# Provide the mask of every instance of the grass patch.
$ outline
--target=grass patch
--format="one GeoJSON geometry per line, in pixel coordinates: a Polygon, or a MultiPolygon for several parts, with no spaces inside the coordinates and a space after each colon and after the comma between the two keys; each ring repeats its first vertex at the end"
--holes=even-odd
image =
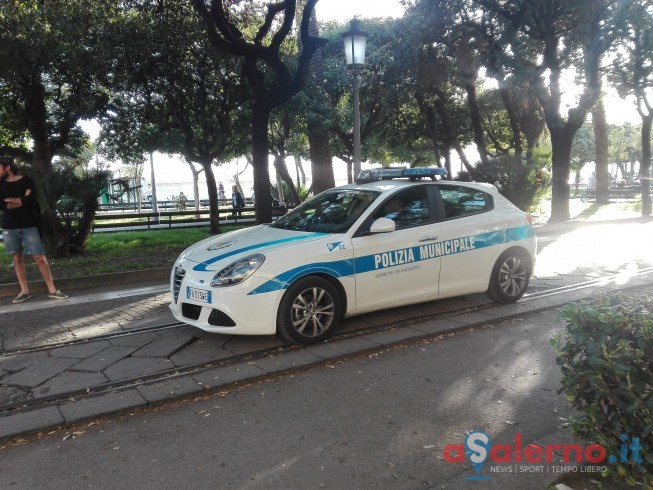
{"type": "Polygon", "coordinates": [[[643,204],[641,200],[638,201],[621,203],[621,204],[620,208],[627,211],[631,211],[639,213],[641,213],[643,204]]]}
{"type": "Polygon", "coordinates": [[[593,203],[589,205],[589,206],[576,216],[574,218],[586,219],[589,218],[598,212],[602,207],[607,206],[609,205],[605,204],[601,204],[593,203]]]}
{"type": "MultiPolygon", "coordinates": [[[[91,275],[140,270],[163,267],[171,267],[178,256],[185,248],[211,235],[207,227],[195,228],[137,231],[130,231],[114,233],[94,233],[85,251],[82,255],[65,258],[48,257],[49,262],[55,279],[80,277],[91,275]]],[[[4,253],[4,245],[0,245],[0,283],[11,283],[16,282],[11,256],[4,253]]],[[[30,257],[26,257],[26,267],[29,280],[40,280],[41,276],[34,262],[30,257]]],[[[223,226],[222,231],[227,232],[238,228],[223,226]]]]}

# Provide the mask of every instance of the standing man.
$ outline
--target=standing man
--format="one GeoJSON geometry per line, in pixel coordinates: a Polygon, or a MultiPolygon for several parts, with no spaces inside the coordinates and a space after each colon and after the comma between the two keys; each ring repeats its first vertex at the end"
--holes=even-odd
{"type": "Polygon", "coordinates": [[[232,205],[233,207],[232,212],[232,216],[235,216],[237,211],[239,217],[242,213],[241,208],[245,207],[245,203],[241,193],[239,191],[237,186],[233,184],[232,189],[232,205]]]}
{"type": "Polygon", "coordinates": [[[588,189],[593,192],[596,191],[597,187],[597,183],[596,172],[592,172],[588,180],[588,189]]]}
{"type": "Polygon", "coordinates": [[[14,269],[21,291],[14,299],[12,303],[20,303],[31,298],[28,286],[24,262],[24,254],[32,255],[44,280],[49,292],[49,298],[53,299],[62,300],[68,297],[55,287],[50,269],[41,240],[39,230],[39,212],[35,183],[30,177],[19,174],[17,166],[11,158],[5,157],[0,157],[0,209],[4,210],[3,235],[5,251],[13,256],[14,269]]]}

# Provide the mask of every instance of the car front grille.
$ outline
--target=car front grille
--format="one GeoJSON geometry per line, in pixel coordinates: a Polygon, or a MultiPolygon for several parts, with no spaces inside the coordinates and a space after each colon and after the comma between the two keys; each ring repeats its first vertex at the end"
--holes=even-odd
{"type": "Polygon", "coordinates": [[[210,325],[228,327],[233,327],[237,325],[228,315],[221,311],[217,309],[213,309],[209,315],[208,322],[210,325]]]}
{"type": "Polygon", "coordinates": [[[179,293],[181,286],[183,280],[186,273],[185,269],[179,266],[176,266],[174,272],[173,285],[173,289],[174,303],[176,304],[178,300],[179,293]]]}
{"type": "Polygon", "coordinates": [[[191,320],[197,321],[198,320],[202,310],[201,306],[188,303],[182,303],[182,316],[191,320]]]}

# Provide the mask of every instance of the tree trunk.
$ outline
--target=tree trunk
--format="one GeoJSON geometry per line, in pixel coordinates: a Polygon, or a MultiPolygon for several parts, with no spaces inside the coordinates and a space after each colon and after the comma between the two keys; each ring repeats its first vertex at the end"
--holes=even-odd
{"type": "Polygon", "coordinates": [[[156,188],[156,184],[154,166],[153,156],[153,152],[149,152],[150,167],[151,173],[151,212],[156,214],[152,219],[152,223],[159,223],[159,215],[156,188]]]}
{"type": "MultiPolygon", "coordinates": [[[[459,157],[463,166],[473,179],[475,174],[476,170],[470,163],[467,158],[465,154],[463,149],[458,141],[454,140],[453,146],[459,157]]],[[[451,169],[448,168],[449,176],[450,179],[453,179],[453,175],[451,175],[451,169]]]]}
{"type": "Polygon", "coordinates": [[[642,216],[651,216],[652,212],[651,187],[651,130],[653,122],[653,114],[646,116],[642,116],[642,128],[641,132],[642,150],[642,158],[640,164],[640,180],[642,199],[642,216]]]}
{"type": "Polygon", "coordinates": [[[551,215],[549,219],[549,223],[554,223],[570,220],[570,212],[569,205],[570,191],[568,182],[570,171],[570,163],[573,138],[575,133],[567,129],[566,125],[550,129],[552,148],[552,168],[555,169],[552,178],[552,192],[551,215]]]}
{"type": "Polygon", "coordinates": [[[199,174],[203,171],[203,167],[199,170],[196,169],[193,163],[189,160],[187,160],[192,173],[193,179],[193,190],[195,206],[194,205],[195,211],[199,212],[200,208],[199,187],[199,174]]]}
{"type": "Polygon", "coordinates": [[[254,182],[254,190],[256,198],[255,214],[256,224],[270,223],[272,220],[272,200],[271,196],[268,155],[269,142],[268,127],[271,109],[262,99],[265,95],[256,95],[254,105],[254,114],[252,128],[252,162],[254,182]]]}
{"type": "Polygon", "coordinates": [[[600,94],[600,80],[599,69],[603,52],[600,26],[602,9],[598,4],[588,3],[594,11],[588,25],[588,36],[584,49],[583,71],[586,78],[585,85],[575,108],[570,108],[567,112],[568,116],[566,122],[561,115],[562,96],[561,83],[562,65],[558,57],[558,51],[563,41],[553,29],[545,39],[542,68],[549,69],[549,88],[544,87],[544,78],[539,76],[534,81],[534,90],[545,114],[545,121],[551,135],[552,153],[552,207],[549,222],[562,222],[570,219],[569,202],[570,193],[569,182],[571,151],[574,136],[583,123],[588,113],[595,104],[600,94]]]}
{"type": "Polygon", "coordinates": [[[299,155],[293,155],[294,158],[296,170],[297,184],[296,182],[297,189],[301,189],[301,187],[305,187],[306,183],[306,177],[301,158],[299,155]]]}
{"type": "Polygon", "coordinates": [[[219,208],[218,193],[214,174],[212,168],[212,161],[205,161],[200,163],[205,172],[207,187],[209,198],[210,233],[217,234],[221,233],[219,221],[219,208]]]}
{"type": "MultiPolygon", "coordinates": [[[[285,183],[289,189],[294,205],[298,205],[300,201],[298,194],[293,182],[292,178],[289,173],[285,160],[282,156],[276,155],[274,159],[274,166],[277,172],[277,176],[285,183]]],[[[280,201],[283,201],[283,197],[280,192],[279,195],[280,201]]]]}
{"type": "MultiPolygon", "coordinates": [[[[342,160],[345,161],[347,170],[347,176],[348,184],[352,183],[356,180],[352,178],[353,172],[353,160],[351,159],[346,158],[342,160]]],[[[356,178],[358,177],[357,175],[356,178]]]]}
{"type": "MultiPolygon", "coordinates": [[[[47,111],[45,99],[45,89],[40,79],[35,77],[27,82],[23,87],[25,106],[25,114],[28,131],[32,140],[32,167],[42,176],[44,186],[47,185],[47,176],[52,166],[53,154],[50,147],[47,120],[47,111]]],[[[41,212],[44,225],[44,235],[47,242],[57,242],[58,238],[54,235],[54,226],[48,226],[47,223],[54,223],[58,218],[55,210],[50,204],[49,199],[43,199],[41,212]]]]}
{"type": "Polygon", "coordinates": [[[194,207],[195,211],[199,213],[200,209],[200,205],[199,188],[199,182],[198,175],[199,174],[194,171],[193,172],[193,185],[194,203],[195,203],[194,207]]]}
{"type": "Polygon", "coordinates": [[[474,139],[479,155],[480,159],[483,164],[487,164],[488,160],[487,148],[485,143],[480,112],[476,92],[476,87],[474,83],[470,81],[465,83],[465,88],[470,112],[471,124],[473,129],[474,139]]]}
{"type": "Polygon", "coordinates": [[[609,135],[604,105],[602,97],[599,97],[591,112],[592,116],[595,146],[596,184],[596,204],[605,204],[610,203],[608,161],[609,143],[608,139],[609,135]]]}
{"type": "Polygon", "coordinates": [[[315,195],[325,190],[335,187],[335,180],[332,163],[332,157],[328,134],[323,128],[323,126],[315,124],[315,122],[308,122],[309,155],[311,163],[312,181],[315,195]]]}
{"type": "Polygon", "coordinates": [[[45,99],[45,89],[40,80],[30,80],[29,84],[24,87],[25,112],[28,130],[32,139],[33,155],[33,165],[40,173],[45,173],[51,166],[53,155],[49,145],[49,137],[47,121],[47,111],[45,99]]]}
{"type": "MultiPolygon", "coordinates": [[[[317,194],[325,190],[335,187],[335,180],[328,132],[324,130],[324,122],[317,118],[311,117],[308,121],[308,130],[309,152],[311,164],[313,191],[317,194]]],[[[316,94],[319,100],[313,102],[318,105],[326,104],[326,98],[324,94],[324,74],[323,51],[320,47],[315,52],[311,60],[309,71],[310,83],[317,87],[316,94]]],[[[319,29],[315,9],[312,9],[309,25],[309,34],[314,37],[319,37],[319,29]]]]}
{"type": "Polygon", "coordinates": [[[444,151],[445,169],[446,167],[447,173],[447,178],[448,180],[452,180],[452,170],[451,153],[451,149],[447,146],[444,151]]]}
{"type": "MultiPolygon", "coordinates": [[[[434,109],[438,116],[442,127],[442,131],[448,141],[449,148],[453,147],[458,154],[464,166],[474,180],[476,169],[469,163],[459,142],[456,137],[456,132],[454,128],[454,124],[450,117],[450,114],[446,106],[446,93],[441,89],[437,89],[433,91],[437,94],[434,104],[434,109]]],[[[453,179],[452,170],[449,163],[447,170],[449,180],[453,179]]],[[[435,133],[436,129],[434,124],[432,131],[433,139],[433,144],[436,145],[435,133]]]]}
{"type": "Polygon", "coordinates": [[[75,239],[74,248],[70,251],[78,254],[82,253],[85,249],[90,239],[93,229],[95,219],[99,204],[97,199],[89,199],[84,204],[81,218],[77,225],[76,241],[75,239]]]}
{"type": "Polygon", "coordinates": [[[523,153],[523,141],[519,119],[515,110],[513,98],[509,90],[505,86],[505,80],[499,80],[499,92],[510,123],[511,130],[514,149],[514,155],[517,160],[521,161],[523,153]]]}

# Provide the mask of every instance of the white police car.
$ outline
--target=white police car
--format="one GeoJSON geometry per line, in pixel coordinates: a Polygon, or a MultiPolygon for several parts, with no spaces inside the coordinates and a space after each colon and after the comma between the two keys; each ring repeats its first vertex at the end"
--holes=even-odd
{"type": "Polygon", "coordinates": [[[175,262],[171,275],[172,313],[179,320],[212,333],[254,335],[279,333],[287,340],[299,343],[320,342],[334,331],[342,318],[376,310],[465,294],[484,292],[498,302],[514,302],[524,294],[534,267],[536,244],[534,231],[525,214],[500,195],[493,185],[447,181],[421,181],[422,177],[433,176],[442,169],[395,170],[390,171],[390,178],[402,173],[410,179],[374,180],[386,177],[373,174],[367,176],[372,182],[342,186],[323,192],[269,225],[261,225],[208,238],[186,249],[175,262]]]}

